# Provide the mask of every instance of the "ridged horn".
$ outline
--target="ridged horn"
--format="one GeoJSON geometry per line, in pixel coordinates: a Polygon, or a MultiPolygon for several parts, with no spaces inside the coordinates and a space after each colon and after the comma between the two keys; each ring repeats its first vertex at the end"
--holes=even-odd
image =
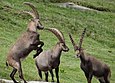
{"type": "MultiPolygon", "coordinates": [[[[28,2],[24,2],[23,4],[30,6],[32,9],[33,15],[34,13],[34,18],[39,18],[39,14],[38,14],[37,10],[32,3],[28,2]]],[[[31,14],[30,13],[30,15],[31,15],[31,14]]]]}
{"type": "Polygon", "coordinates": [[[48,28],[50,29],[46,28],[44,29],[47,30],[48,30],[52,32],[59,40],[61,42],[65,43],[65,40],[62,32],[55,28],[48,28]]]}
{"type": "Polygon", "coordinates": [[[69,36],[72,44],[74,48],[74,50],[75,52],[78,48],[77,43],[76,45],[73,39],[73,38],[69,32],[69,36]]]}
{"type": "Polygon", "coordinates": [[[83,39],[86,31],[86,27],[82,33],[79,44],[79,48],[80,50],[82,45],[83,39]]]}
{"type": "Polygon", "coordinates": [[[34,19],[35,17],[35,16],[32,12],[28,11],[23,11],[20,13],[25,13],[31,15],[34,19]]]}

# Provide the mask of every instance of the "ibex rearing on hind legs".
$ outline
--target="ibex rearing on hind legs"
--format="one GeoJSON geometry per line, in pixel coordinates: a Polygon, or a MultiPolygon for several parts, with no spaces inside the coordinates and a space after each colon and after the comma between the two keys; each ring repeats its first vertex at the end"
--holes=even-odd
{"type": "Polygon", "coordinates": [[[69,51],[69,49],[66,45],[65,40],[63,35],[58,29],[54,28],[49,28],[51,29],[46,29],[52,32],[59,40],[59,42],[57,42],[57,43],[53,48],[46,51],[41,52],[35,59],[35,61],[38,71],[40,77],[42,78],[42,74],[41,71],[44,71],[45,72],[45,76],[46,76],[45,80],[48,81],[48,72],[49,70],[52,77],[52,81],[54,81],[54,78],[53,71],[51,70],[55,69],[56,76],[57,80],[57,83],[61,83],[59,81],[58,70],[59,72],[60,59],[62,51],[67,52],[69,51]]]}
{"type": "Polygon", "coordinates": [[[74,41],[70,33],[69,36],[74,48],[75,53],[76,51],[76,56],[80,58],[81,62],[80,66],[82,70],[83,70],[85,75],[87,79],[87,82],[90,83],[91,83],[92,78],[93,76],[97,77],[100,83],[110,83],[110,78],[111,72],[109,67],[107,67],[109,66],[105,64],[95,58],[94,57],[87,54],[86,54],[81,46],[82,46],[83,38],[86,31],[86,28],[85,28],[80,39],[80,42],[78,47],[77,45],[74,41]]]}
{"type": "Polygon", "coordinates": [[[14,78],[14,76],[17,71],[19,72],[19,77],[25,82],[23,83],[27,83],[26,82],[23,76],[21,65],[21,59],[23,59],[27,57],[31,51],[38,49],[40,49],[44,44],[41,40],[40,42],[39,35],[37,32],[37,29],[42,29],[44,28],[41,24],[40,22],[38,13],[36,9],[31,3],[27,2],[23,3],[31,7],[32,8],[32,12],[24,11],[22,12],[25,13],[26,13],[32,16],[33,18],[29,23],[27,27],[27,31],[24,33],[22,35],[10,49],[10,50],[7,56],[7,60],[6,64],[11,66],[12,68],[13,66],[13,70],[10,75],[11,79],[15,82],[13,83],[18,83],[14,78]],[[37,46],[40,45],[40,47],[37,46]]]}

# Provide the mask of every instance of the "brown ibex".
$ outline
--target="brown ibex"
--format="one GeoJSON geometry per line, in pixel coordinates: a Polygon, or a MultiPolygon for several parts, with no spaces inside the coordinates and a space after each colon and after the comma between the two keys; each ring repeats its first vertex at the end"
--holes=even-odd
{"type": "Polygon", "coordinates": [[[57,81],[57,83],[59,83],[59,78],[58,74],[60,62],[60,59],[62,51],[67,52],[69,51],[69,48],[66,46],[64,37],[62,33],[62,31],[61,33],[58,29],[54,28],[49,28],[51,29],[45,29],[51,31],[59,40],[59,41],[52,49],[45,51],[41,52],[35,59],[35,63],[38,70],[38,73],[41,79],[42,79],[42,73],[40,72],[44,71],[45,73],[45,80],[48,81],[48,72],[49,70],[52,77],[52,81],[54,81],[54,77],[53,70],[54,68],[55,70],[57,81]]]}
{"type": "Polygon", "coordinates": [[[85,75],[87,79],[87,82],[90,83],[91,83],[92,78],[93,76],[97,77],[100,83],[110,83],[110,79],[111,73],[110,68],[108,67],[109,66],[103,63],[99,60],[95,58],[94,57],[89,55],[90,54],[86,54],[81,46],[82,46],[83,38],[86,31],[86,28],[85,28],[80,39],[79,46],[75,43],[70,33],[69,35],[70,39],[74,48],[75,53],[76,51],[76,55],[79,59],[80,57],[81,62],[80,66],[82,70],[83,70],[85,75]]]}
{"type": "Polygon", "coordinates": [[[7,60],[6,63],[7,67],[9,64],[12,68],[13,66],[13,70],[10,75],[11,79],[15,82],[13,83],[18,83],[14,78],[15,73],[18,71],[19,75],[19,76],[24,82],[25,83],[26,83],[26,81],[23,76],[21,65],[21,59],[23,59],[27,57],[31,51],[38,49],[40,49],[44,44],[41,40],[40,42],[39,35],[37,32],[37,29],[42,29],[44,28],[40,22],[38,13],[36,9],[31,3],[27,2],[23,3],[31,7],[32,8],[32,12],[24,11],[22,12],[25,13],[26,13],[32,16],[33,18],[29,23],[27,27],[27,31],[22,34],[20,38],[18,38],[15,44],[11,47],[7,56],[7,60]],[[40,47],[37,46],[40,45],[40,47]]]}

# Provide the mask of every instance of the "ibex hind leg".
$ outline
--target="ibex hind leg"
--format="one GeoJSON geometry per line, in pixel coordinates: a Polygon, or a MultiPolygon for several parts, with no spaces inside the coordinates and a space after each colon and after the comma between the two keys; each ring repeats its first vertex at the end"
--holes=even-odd
{"type": "Polygon", "coordinates": [[[101,83],[105,83],[104,79],[99,79],[99,82],[101,83]]]}
{"type": "Polygon", "coordinates": [[[15,82],[13,83],[18,83],[14,78],[14,76],[17,71],[18,70],[14,68],[10,75],[11,79],[15,82]]]}
{"type": "Polygon", "coordinates": [[[105,83],[110,83],[110,78],[107,76],[104,77],[105,83]]]}
{"type": "Polygon", "coordinates": [[[14,78],[14,76],[16,73],[19,67],[19,61],[17,61],[13,59],[12,58],[9,62],[9,66],[10,64],[13,68],[13,69],[10,75],[11,79],[15,82],[13,83],[18,83],[14,78]]]}
{"type": "Polygon", "coordinates": [[[21,79],[25,82],[23,83],[27,83],[23,76],[23,74],[21,66],[21,62],[20,61],[18,70],[20,79],[21,79]]]}
{"type": "Polygon", "coordinates": [[[110,83],[110,80],[111,74],[110,70],[106,72],[104,76],[105,83],[110,83]]]}

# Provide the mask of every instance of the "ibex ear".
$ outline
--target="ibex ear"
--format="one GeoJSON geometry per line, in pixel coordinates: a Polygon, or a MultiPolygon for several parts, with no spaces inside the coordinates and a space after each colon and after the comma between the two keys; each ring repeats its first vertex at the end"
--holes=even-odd
{"type": "Polygon", "coordinates": [[[71,41],[74,48],[74,52],[75,51],[79,49],[77,45],[77,43],[76,45],[70,33],[68,33],[71,41]]]}

